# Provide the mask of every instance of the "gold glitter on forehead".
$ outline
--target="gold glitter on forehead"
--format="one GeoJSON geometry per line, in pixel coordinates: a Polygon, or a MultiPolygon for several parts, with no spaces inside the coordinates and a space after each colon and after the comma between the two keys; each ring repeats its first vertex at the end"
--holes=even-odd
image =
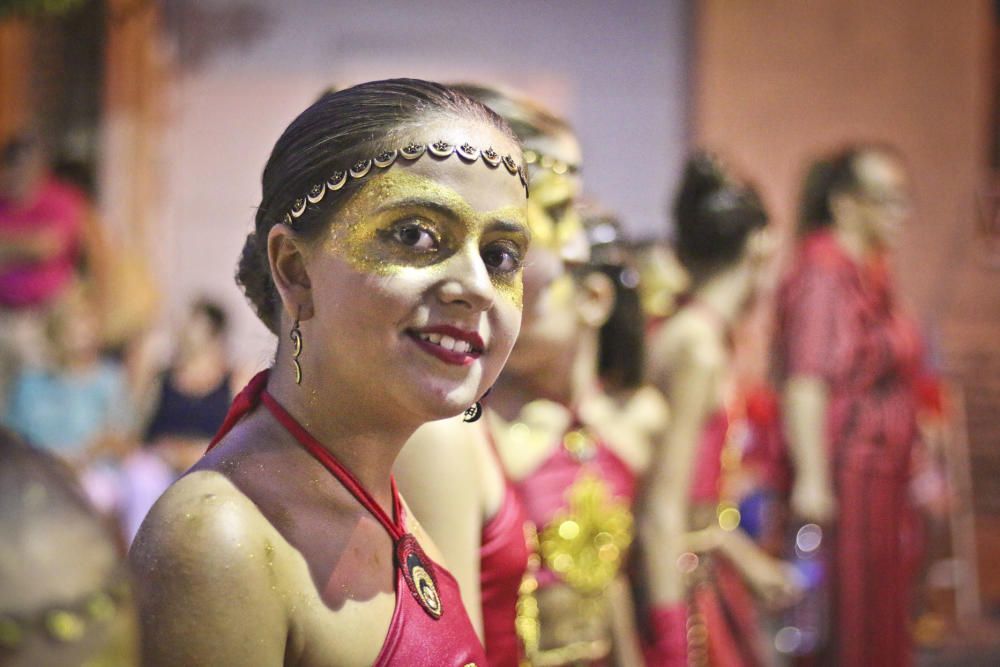
{"type": "MultiPolygon", "coordinates": [[[[530,236],[525,206],[507,206],[482,213],[477,212],[459,193],[436,180],[401,170],[391,170],[372,178],[344,204],[330,225],[328,237],[323,244],[324,250],[343,257],[358,271],[384,276],[390,276],[413,270],[443,272],[448,258],[434,255],[421,257],[402,248],[394,248],[385,241],[385,236],[391,234],[396,223],[411,218],[431,227],[441,235],[443,244],[451,243],[456,247],[451,254],[456,254],[458,246],[473,242],[480,246],[483,237],[509,235],[509,231],[492,231],[496,220],[523,227],[525,236],[530,236]]],[[[520,307],[522,296],[521,271],[506,274],[490,273],[491,280],[496,290],[520,307]]]]}

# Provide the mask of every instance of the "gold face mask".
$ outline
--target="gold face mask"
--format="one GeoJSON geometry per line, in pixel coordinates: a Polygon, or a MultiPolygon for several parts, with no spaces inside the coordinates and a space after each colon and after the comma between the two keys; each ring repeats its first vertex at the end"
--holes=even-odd
{"type": "Polygon", "coordinates": [[[589,254],[581,218],[575,207],[575,203],[580,191],[580,182],[578,177],[545,171],[538,174],[532,181],[532,192],[528,202],[528,223],[531,228],[534,242],[559,255],[566,261],[579,263],[587,261],[589,254]]]}
{"type": "Polygon", "coordinates": [[[529,242],[530,234],[524,207],[512,206],[479,213],[460,194],[436,180],[394,169],[373,179],[349,200],[338,214],[323,245],[324,250],[343,258],[356,270],[381,276],[391,276],[413,271],[443,271],[448,260],[474,246],[486,267],[496,290],[520,306],[522,289],[521,267],[529,242]]]}

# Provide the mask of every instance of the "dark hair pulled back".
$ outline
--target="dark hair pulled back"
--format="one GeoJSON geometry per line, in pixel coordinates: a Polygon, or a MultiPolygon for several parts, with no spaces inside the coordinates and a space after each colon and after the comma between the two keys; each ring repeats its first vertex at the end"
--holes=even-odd
{"type": "MultiPolygon", "coordinates": [[[[438,138],[419,136],[418,131],[425,125],[444,118],[460,118],[493,126],[515,140],[510,128],[496,113],[467,95],[437,83],[414,79],[392,79],[365,83],[338,91],[327,91],[291,123],[275,144],[262,175],[262,198],[256,213],[254,229],[247,237],[236,272],[236,280],[259,317],[272,332],[278,333],[280,299],[271,275],[267,251],[267,238],[271,228],[282,221],[295,200],[304,196],[312,185],[324,182],[334,171],[345,169],[360,160],[371,158],[383,150],[398,149],[409,141],[429,142],[438,138]]],[[[317,204],[309,204],[304,214],[295,220],[294,230],[307,240],[317,238],[330,222],[332,217],[365,180],[351,180],[340,191],[330,192],[317,204]]]]}
{"type": "Polygon", "coordinates": [[[598,373],[608,389],[625,390],[638,388],[642,384],[645,364],[645,318],[639,294],[639,274],[630,245],[625,238],[621,223],[616,215],[591,203],[580,208],[581,217],[591,251],[590,260],[586,270],[602,272],[612,282],[615,292],[614,306],[599,333],[598,373]]]}
{"type": "Polygon", "coordinates": [[[739,258],[751,233],[767,224],[767,216],[757,192],[752,186],[738,182],[728,175],[716,157],[706,152],[698,152],[688,160],[674,205],[674,214],[677,227],[676,246],[678,258],[688,269],[711,270],[727,265],[739,258]]]}

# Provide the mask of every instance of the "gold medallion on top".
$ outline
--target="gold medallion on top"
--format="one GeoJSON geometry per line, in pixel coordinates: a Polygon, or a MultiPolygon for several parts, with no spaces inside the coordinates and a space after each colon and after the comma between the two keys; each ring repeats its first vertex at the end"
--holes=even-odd
{"type": "Polygon", "coordinates": [[[627,549],[633,538],[633,517],[627,503],[613,497],[606,484],[593,474],[585,473],[567,491],[568,507],[555,515],[539,536],[540,552],[546,566],[570,586],[584,594],[599,593],[607,587],[619,572],[627,549]]]}

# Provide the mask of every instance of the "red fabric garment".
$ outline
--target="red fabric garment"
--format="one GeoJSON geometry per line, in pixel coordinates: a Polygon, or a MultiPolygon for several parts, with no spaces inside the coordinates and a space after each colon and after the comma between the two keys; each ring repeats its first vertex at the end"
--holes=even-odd
{"type": "Polygon", "coordinates": [[[830,232],[823,230],[804,239],[793,266],[779,290],[776,359],[781,377],[814,376],[827,382],[829,402],[826,427],[838,508],[832,535],[830,573],[833,621],[831,650],[837,665],[910,665],[911,643],[907,634],[909,581],[908,569],[900,566],[904,556],[900,526],[907,511],[907,484],[911,453],[917,436],[914,382],[921,347],[915,329],[896,307],[884,261],[864,266],[849,258],[830,232]]]}
{"type": "Polygon", "coordinates": [[[494,516],[483,526],[480,553],[480,569],[481,597],[484,633],[484,642],[489,663],[493,667],[518,667],[521,650],[515,627],[516,608],[520,583],[527,568],[529,552],[525,537],[525,515],[523,506],[511,485],[507,483],[502,505],[494,516]]]}
{"type": "Polygon", "coordinates": [[[525,532],[526,514],[522,503],[502,466],[492,438],[487,429],[486,436],[498,467],[504,474],[505,488],[503,500],[499,509],[482,528],[480,555],[480,585],[485,649],[491,667],[518,667],[521,657],[521,646],[515,628],[516,610],[520,585],[528,565],[529,549],[525,532]]]}
{"type": "MultiPolygon", "coordinates": [[[[704,569],[691,597],[691,611],[701,614],[706,636],[704,649],[707,653],[708,664],[724,667],[754,667],[765,663],[753,641],[760,633],[754,600],[744,581],[724,558],[708,556],[699,567],[704,569]]],[[[690,497],[693,503],[714,504],[720,500],[722,465],[721,456],[727,440],[729,422],[725,409],[720,409],[705,422],[694,465],[690,497]]]]}
{"type": "Polygon", "coordinates": [[[752,474],[757,485],[762,488],[782,494],[789,492],[791,480],[791,464],[782,430],[779,396],[771,386],[763,384],[746,390],[745,394],[746,424],[748,428],[746,444],[741,463],[744,470],[752,474]]]}
{"type": "Polygon", "coordinates": [[[11,308],[31,307],[49,302],[67,285],[72,276],[81,238],[85,212],[84,197],[79,191],[50,177],[40,187],[31,200],[25,203],[16,203],[0,199],[0,238],[47,233],[54,235],[58,239],[59,251],[55,256],[47,260],[8,266],[0,271],[0,305],[11,308]]]}
{"type": "Polygon", "coordinates": [[[647,667],[685,667],[689,666],[688,653],[688,606],[684,602],[667,606],[657,607],[650,610],[649,617],[650,632],[652,640],[643,647],[643,657],[647,667]]]}
{"type": "MultiPolygon", "coordinates": [[[[566,491],[583,475],[592,474],[605,483],[611,496],[630,507],[635,499],[637,479],[633,470],[601,440],[597,440],[595,448],[591,456],[582,461],[562,446],[557,447],[550,457],[524,478],[517,482],[516,487],[523,502],[528,519],[541,531],[559,511],[567,507],[566,491]]],[[[537,576],[539,586],[551,585],[558,580],[558,576],[543,566],[537,576]]]]}
{"type": "MultiPolygon", "coordinates": [[[[761,667],[766,664],[759,645],[754,641],[761,636],[755,603],[749,590],[739,574],[727,560],[716,556],[700,567],[706,567],[705,580],[696,586],[692,595],[691,610],[700,614],[705,627],[704,649],[707,653],[707,663],[716,667],[761,667]]],[[[689,655],[693,655],[697,649],[689,638],[689,655]]]]}
{"type": "Polygon", "coordinates": [[[413,537],[406,533],[404,510],[393,479],[392,487],[395,520],[389,516],[351,474],[287,412],[265,391],[269,371],[265,370],[255,376],[244,390],[236,397],[221,429],[208,447],[213,448],[237,422],[262,402],[297,441],[355,496],[359,503],[371,512],[391,536],[396,546],[396,603],[386,638],[374,665],[378,667],[395,666],[457,667],[484,666],[488,664],[482,647],[463,606],[458,584],[449,572],[431,561],[421,552],[422,564],[434,578],[437,596],[440,601],[441,616],[435,618],[417,601],[416,594],[411,594],[404,564],[400,562],[400,545],[413,537]]]}
{"type": "Polygon", "coordinates": [[[716,503],[720,498],[721,468],[721,455],[726,442],[729,423],[725,409],[720,409],[705,422],[695,459],[690,488],[690,499],[697,503],[716,503]]]}

